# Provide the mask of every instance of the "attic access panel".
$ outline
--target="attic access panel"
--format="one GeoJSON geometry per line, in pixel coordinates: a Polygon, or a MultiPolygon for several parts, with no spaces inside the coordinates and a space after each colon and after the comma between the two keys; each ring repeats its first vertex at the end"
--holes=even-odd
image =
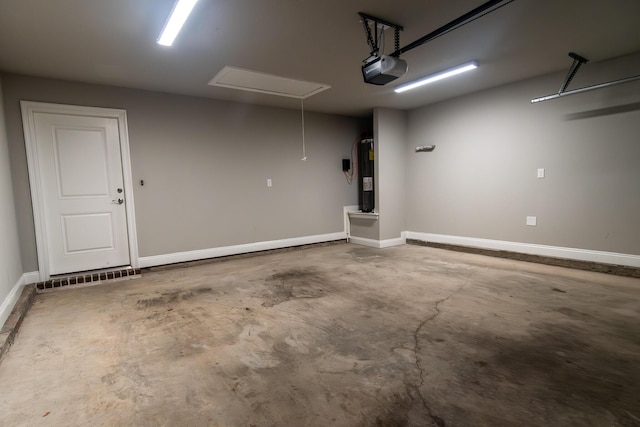
{"type": "Polygon", "coordinates": [[[208,85],[255,92],[273,95],[304,99],[330,88],[330,85],[300,80],[228,66],[225,66],[214,78],[209,81],[208,85]]]}

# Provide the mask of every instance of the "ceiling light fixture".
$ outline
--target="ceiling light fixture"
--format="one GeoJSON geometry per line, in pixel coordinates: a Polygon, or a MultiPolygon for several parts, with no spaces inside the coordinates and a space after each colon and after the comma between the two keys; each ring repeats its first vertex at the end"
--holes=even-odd
{"type": "Polygon", "coordinates": [[[441,72],[429,75],[419,79],[399,86],[394,89],[395,93],[400,93],[425,85],[450,77],[472,70],[478,67],[478,61],[473,61],[450,69],[445,70],[441,72]]]}
{"type": "Polygon", "coordinates": [[[159,38],[158,38],[157,43],[164,46],[171,46],[190,14],[198,0],[177,0],[171,13],[165,25],[159,38]]]}

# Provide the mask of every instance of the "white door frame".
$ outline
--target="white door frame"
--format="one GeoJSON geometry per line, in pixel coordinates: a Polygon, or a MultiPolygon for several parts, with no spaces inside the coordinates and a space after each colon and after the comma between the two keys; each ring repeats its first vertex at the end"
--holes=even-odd
{"type": "Polygon", "coordinates": [[[126,215],[130,263],[132,267],[138,268],[138,251],[133,194],[133,182],[131,172],[131,167],[126,110],[46,103],[27,101],[20,101],[27,158],[35,231],[39,273],[40,281],[50,280],[49,257],[44,209],[44,196],[41,184],[36,141],[35,121],[34,113],[47,113],[65,115],[102,117],[117,119],[118,123],[123,174],[126,215]]]}

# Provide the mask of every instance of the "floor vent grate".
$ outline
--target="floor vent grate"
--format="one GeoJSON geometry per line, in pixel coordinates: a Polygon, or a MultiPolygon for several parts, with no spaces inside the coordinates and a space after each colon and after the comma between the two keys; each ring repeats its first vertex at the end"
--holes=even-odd
{"type": "Polygon", "coordinates": [[[138,268],[126,268],[118,270],[103,272],[85,273],[59,278],[55,278],[45,281],[36,283],[36,291],[46,291],[63,287],[82,285],[91,285],[100,283],[105,281],[120,280],[130,278],[140,277],[142,271],[138,268]]]}

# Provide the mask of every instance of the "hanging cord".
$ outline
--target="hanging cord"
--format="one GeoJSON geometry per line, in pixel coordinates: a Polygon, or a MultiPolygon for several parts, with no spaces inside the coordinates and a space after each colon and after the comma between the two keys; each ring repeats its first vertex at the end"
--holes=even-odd
{"type": "Polygon", "coordinates": [[[371,35],[371,30],[369,26],[369,23],[367,18],[363,18],[362,21],[361,21],[365,30],[367,39],[367,42],[371,49],[370,54],[372,56],[377,56],[378,52],[377,43],[377,39],[374,43],[374,38],[372,34],[371,35]]]}
{"type": "Polygon", "coordinates": [[[303,156],[301,160],[306,162],[307,158],[306,154],[305,137],[305,132],[304,111],[304,99],[301,98],[301,108],[302,128],[302,150],[303,156]]]}
{"type": "Polygon", "coordinates": [[[353,180],[357,175],[358,166],[357,159],[357,145],[360,141],[360,137],[357,137],[354,142],[352,146],[350,157],[351,165],[351,171],[343,171],[348,183],[351,184],[353,180]]]}
{"type": "MultiPolygon", "coordinates": [[[[375,38],[369,25],[369,20],[366,18],[362,18],[362,22],[366,32],[367,42],[371,49],[370,56],[377,57],[382,54],[384,54],[384,33],[385,31],[382,27],[378,33],[378,22],[374,20],[373,24],[375,32],[375,38]],[[382,40],[382,48],[380,46],[382,40]]],[[[396,42],[396,50],[399,49],[399,32],[398,28],[395,28],[396,42]]]]}

